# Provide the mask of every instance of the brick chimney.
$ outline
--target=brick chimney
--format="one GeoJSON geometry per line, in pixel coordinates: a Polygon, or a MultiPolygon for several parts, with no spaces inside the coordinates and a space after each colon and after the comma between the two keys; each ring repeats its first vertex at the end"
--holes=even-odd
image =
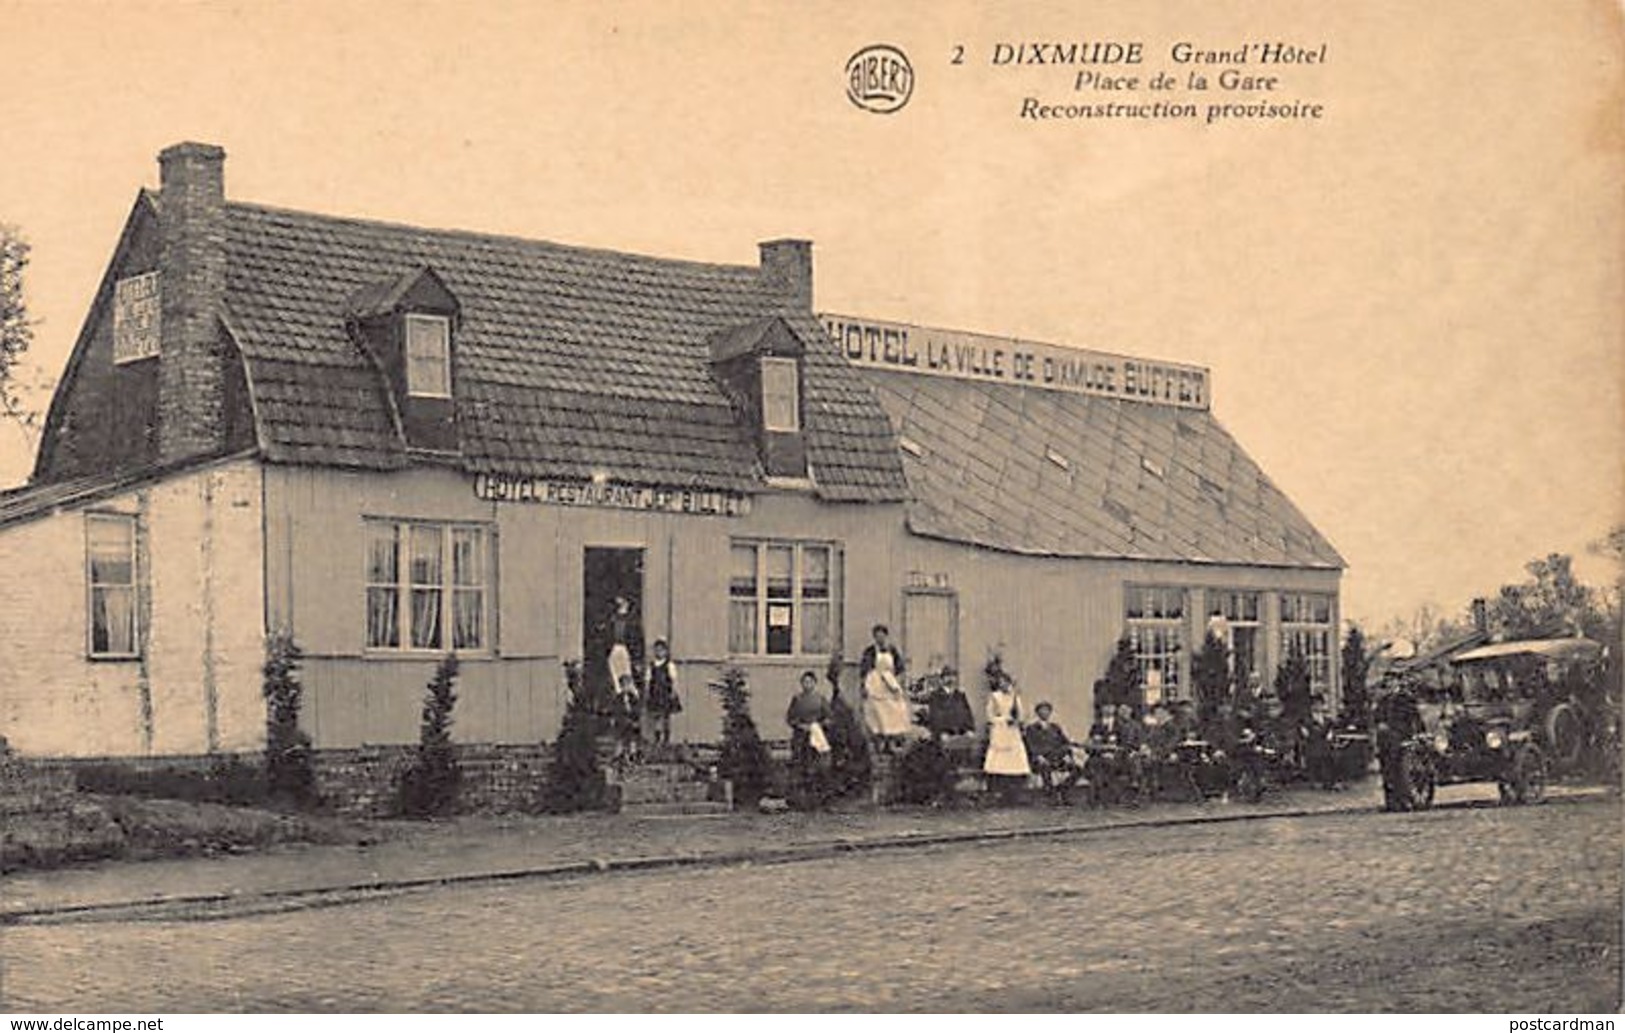
{"type": "Polygon", "coordinates": [[[160,284],[161,298],[158,421],[159,461],[166,462],[222,450],[227,441],[223,361],[219,346],[219,312],[225,289],[225,241],[223,171],[225,152],[219,146],[183,141],[160,152],[160,284]]]}
{"type": "Polygon", "coordinates": [[[794,239],[779,239],[760,243],[760,274],[763,281],[772,288],[787,295],[795,307],[811,312],[813,303],[812,245],[810,241],[794,239]]]}

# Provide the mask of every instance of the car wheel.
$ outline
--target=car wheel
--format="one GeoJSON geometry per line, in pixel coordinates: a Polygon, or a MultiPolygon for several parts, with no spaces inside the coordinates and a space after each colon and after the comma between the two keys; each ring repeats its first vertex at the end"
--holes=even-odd
{"type": "Polygon", "coordinates": [[[1552,765],[1560,772],[1570,771],[1578,766],[1583,756],[1585,744],[1585,728],[1581,718],[1574,706],[1566,702],[1557,704],[1548,714],[1545,723],[1546,740],[1551,752],[1552,765]]]}
{"type": "Polygon", "coordinates": [[[1434,800],[1436,784],[1436,776],[1431,762],[1421,750],[1413,749],[1406,752],[1403,763],[1405,793],[1408,810],[1425,810],[1431,807],[1434,800]]]}
{"type": "Polygon", "coordinates": [[[1518,752],[1513,761],[1512,788],[1516,801],[1521,804],[1531,804],[1538,803],[1544,798],[1546,778],[1546,769],[1545,758],[1538,748],[1530,746],[1518,752]]]}

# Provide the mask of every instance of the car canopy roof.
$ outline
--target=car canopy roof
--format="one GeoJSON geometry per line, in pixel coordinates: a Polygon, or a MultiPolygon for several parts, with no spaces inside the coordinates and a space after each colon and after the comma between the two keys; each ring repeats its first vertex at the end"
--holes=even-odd
{"type": "Polygon", "coordinates": [[[1582,637],[1510,641],[1489,644],[1466,651],[1452,658],[1452,663],[1460,664],[1523,656],[1557,660],[1589,659],[1598,656],[1603,648],[1598,642],[1582,637]]]}

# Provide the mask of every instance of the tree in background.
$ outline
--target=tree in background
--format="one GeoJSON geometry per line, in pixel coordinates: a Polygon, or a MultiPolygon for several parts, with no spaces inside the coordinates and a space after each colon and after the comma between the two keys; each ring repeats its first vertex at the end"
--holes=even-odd
{"type": "Polygon", "coordinates": [[[1578,632],[1597,639],[1606,634],[1607,617],[1597,592],[1577,580],[1572,569],[1572,558],[1565,554],[1553,553],[1524,565],[1529,578],[1521,583],[1503,585],[1497,596],[1489,601],[1488,616],[1491,631],[1509,639],[1532,637],[1547,634],[1563,635],[1578,632]]]}
{"type": "Polygon", "coordinates": [[[461,774],[451,737],[452,713],[457,699],[454,688],[459,666],[455,654],[447,654],[438,664],[434,675],[426,688],[420,723],[420,740],[413,763],[402,775],[398,798],[400,814],[410,817],[427,817],[447,814],[453,809],[461,783],[461,774]]]}
{"type": "Polygon", "coordinates": [[[723,738],[718,769],[720,776],[731,780],[736,806],[754,807],[767,792],[771,784],[771,758],[750,713],[747,678],[739,667],[729,667],[723,671],[721,682],[710,685],[721,697],[724,713],[723,738]]]}
{"type": "Polygon", "coordinates": [[[1103,705],[1134,705],[1141,702],[1140,675],[1136,651],[1130,637],[1125,634],[1119,638],[1103,677],[1095,685],[1095,704],[1097,708],[1103,705]]]}
{"type": "Polygon", "coordinates": [[[1198,709],[1198,720],[1205,725],[1217,719],[1223,705],[1231,701],[1232,684],[1229,649],[1219,637],[1210,631],[1205,636],[1201,647],[1192,658],[1192,678],[1198,709]]]}
{"type": "Polygon", "coordinates": [[[1344,691],[1340,718],[1342,722],[1364,727],[1367,721],[1368,708],[1367,681],[1370,664],[1365,636],[1358,624],[1351,624],[1342,648],[1340,660],[1340,680],[1344,691]]]}
{"type": "Polygon", "coordinates": [[[308,806],[316,801],[311,739],[299,726],[299,716],[302,704],[302,687],[297,674],[303,656],[290,634],[278,632],[267,637],[267,658],[262,669],[262,690],[267,706],[265,773],[268,793],[272,799],[298,806],[308,806]]]}
{"type": "Polygon", "coordinates": [[[0,416],[17,422],[32,439],[38,424],[38,413],[27,408],[17,394],[18,370],[19,362],[32,343],[33,324],[28,315],[23,292],[23,275],[29,261],[30,246],[15,227],[0,223],[0,416]]]}
{"type": "MultiPolygon", "coordinates": [[[[1570,555],[1553,553],[1525,564],[1527,580],[1502,585],[1486,602],[1487,631],[1494,637],[1510,639],[1579,633],[1602,642],[1619,642],[1620,600],[1618,587],[1593,588],[1582,583],[1574,574],[1570,555]]],[[[1413,643],[1421,654],[1466,638],[1475,630],[1470,607],[1465,607],[1452,616],[1439,613],[1433,605],[1423,604],[1410,619],[1395,618],[1382,625],[1376,637],[1384,641],[1403,639],[1413,643]]],[[[1587,546],[1590,553],[1625,562],[1625,525],[1587,546]]]]}

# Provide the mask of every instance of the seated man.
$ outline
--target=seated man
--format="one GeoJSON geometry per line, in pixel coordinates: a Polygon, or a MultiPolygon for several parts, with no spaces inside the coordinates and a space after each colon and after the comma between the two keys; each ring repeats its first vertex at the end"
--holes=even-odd
{"type": "Polygon", "coordinates": [[[962,735],[975,730],[975,724],[969,701],[964,692],[957,684],[957,672],[951,667],[944,667],[936,678],[934,687],[927,699],[926,725],[932,736],[940,740],[944,737],[962,735]]]}
{"type": "Polygon", "coordinates": [[[1039,775],[1045,790],[1057,795],[1062,802],[1066,802],[1068,791],[1076,784],[1082,773],[1074,760],[1070,741],[1062,727],[1052,720],[1053,708],[1049,702],[1040,702],[1035,709],[1036,719],[1025,728],[1023,735],[1031,767],[1039,775]]]}

